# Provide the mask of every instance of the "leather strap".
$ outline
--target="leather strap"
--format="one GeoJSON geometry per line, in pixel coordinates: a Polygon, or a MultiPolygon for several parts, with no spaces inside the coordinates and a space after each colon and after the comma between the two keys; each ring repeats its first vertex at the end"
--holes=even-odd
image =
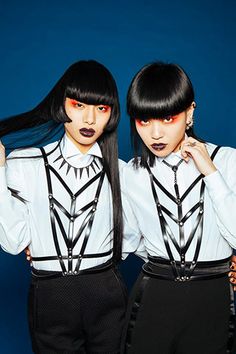
{"type": "MultiPolygon", "coordinates": [[[[201,247],[203,228],[204,200],[204,193],[205,185],[202,174],[199,175],[185,192],[182,196],[180,196],[176,177],[177,166],[170,166],[175,174],[175,181],[174,185],[176,196],[175,197],[168,192],[152,173],[150,168],[147,164],[146,168],[149,174],[150,182],[154,200],[156,205],[157,212],[159,219],[163,238],[165,246],[169,259],[169,264],[171,265],[173,274],[176,280],[183,279],[191,277],[196,266],[201,247]],[[198,204],[197,202],[183,217],[182,205],[183,201],[201,179],[200,196],[198,204]],[[174,216],[167,208],[160,204],[155,185],[159,187],[177,206],[178,217],[174,216]],[[198,208],[199,210],[195,222],[195,224],[187,240],[185,242],[184,228],[184,224],[198,208]],[[187,270],[185,256],[193,240],[197,234],[197,243],[193,259],[189,268],[187,270]],[[174,235],[165,218],[163,213],[167,214],[174,222],[178,224],[179,232],[179,245],[174,235]],[[177,265],[170,247],[169,240],[171,240],[180,257],[180,267],[177,268],[177,265]]],[[[212,153],[211,157],[212,161],[221,146],[217,146],[212,153]]]]}
{"type": "Polygon", "coordinates": [[[67,273],[59,272],[47,271],[37,270],[33,267],[31,271],[32,276],[38,279],[39,280],[44,280],[58,278],[65,276],[76,276],[90,274],[95,274],[103,272],[108,270],[114,267],[114,265],[112,261],[111,260],[99,266],[98,266],[90,268],[77,271],[72,271],[67,273]]]}
{"type": "MultiPolygon", "coordinates": [[[[199,262],[197,266],[195,266],[195,270],[193,275],[188,273],[187,274],[187,270],[191,269],[192,262],[185,262],[186,275],[181,276],[177,277],[173,277],[173,274],[171,266],[168,261],[158,257],[154,257],[149,255],[148,257],[149,261],[143,265],[143,269],[144,273],[152,277],[165,280],[170,280],[180,282],[199,280],[207,280],[221,277],[226,276],[229,270],[230,257],[222,260],[205,262],[199,262]]],[[[176,266],[179,274],[181,270],[181,262],[176,262],[176,266]]]]}
{"type": "MultiPolygon", "coordinates": [[[[105,257],[111,254],[112,253],[112,249],[106,252],[101,253],[85,254],[84,253],[83,258],[92,258],[97,257],[95,258],[101,257],[105,257]]],[[[43,256],[41,257],[32,257],[32,260],[35,261],[45,261],[58,260],[58,256],[43,256]]],[[[76,254],[78,255],[72,255],[73,260],[74,259],[78,259],[80,255],[76,254]]],[[[68,260],[68,255],[62,255],[62,259],[68,260]]]]}
{"type": "MultiPolygon", "coordinates": [[[[54,243],[57,255],[57,256],[36,257],[32,257],[32,260],[37,261],[58,260],[61,267],[62,272],[64,275],[79,274],[79,269],[83,258],[92,258],[103,257],[112,253],[112,250],[103,253],[85,254],[86,248],[91,231],[97,206],[105,175],[105,171],[103,169],[98,173],[74,194],[67,185],[56,170],[48,163],[47,155],[44,149],[40,148],[44,160],[48,189],[48,193],[50,213],[50,218],[54,243]],[[66,210],[61,204],[53,195],[53,191],[51,177],[50,173],[53,173],[55,176],[61,183],[70,196],[71,200],[70,211],[66,210]],[[94,200],[87,204],[77,212],[75,210],[77,197],[82,193],[97,180],[99,180],[97,189],[95,195],[94,200]],[[68,256],[62,255],[58,239],[56,227],[57,222],[67,248],[68,256]],[[75,237],[73,239],[74,229],[74,223],[75,219],[90,209],[75,237]],[[86,228],[86,231],[79,255],[73,255],[73,250],[80,237],[86,228]],[[69,229],[67,234],[61,219],[55,207],[57,207],[69,220],[69,229]],[[72,269],[73,259],[77,259],[77,261],[74,272],[72,269]],[[65,263],[66,259],[68,263],[68,271],[66,268],[65,263]]],[[[96,161],[93,162],[98,166],[96,161]]]]}

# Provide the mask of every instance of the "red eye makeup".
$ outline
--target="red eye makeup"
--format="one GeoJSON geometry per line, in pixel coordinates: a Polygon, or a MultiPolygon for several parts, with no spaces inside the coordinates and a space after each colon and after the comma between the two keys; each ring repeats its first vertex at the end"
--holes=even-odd
{"type": "Polygon", "coordinates": [[[105,113],[106,112],[110,110],[112,108],[108,105],[101,105],[103,106],[99,106],[98,109],[103,112],[105,113]]]}
{"type": "Polygon", "coordinates": [[[79,103],[77,100],[73,99],[69,99],[70,104],[74,106],[78,105],[79,103]]]}
{"type": "Polygon", "coordinates": [[[139,118],[135,119],[135,121],[138,125],[143,126],[147,125],[149,123],[149,119],[137,119],[139,118]]]}

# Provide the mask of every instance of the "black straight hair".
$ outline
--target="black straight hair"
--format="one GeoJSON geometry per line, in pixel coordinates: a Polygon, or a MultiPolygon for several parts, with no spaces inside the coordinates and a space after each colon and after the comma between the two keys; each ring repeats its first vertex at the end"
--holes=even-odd
{"type": "MultiPolygon", "coordinates": [[[[139,119],[143,120],[152,118],[160,119],[164,119],[169,116],[178,114],[188,109],[194,100],[194,90],[191,82],[188,76],[182,68],[177,64],[158,62],[154,62],[143,67],[134,77],[130,85],[127,96],[127,112],[130,117],[131,131],[131,139],[134,150],[134,163],[135,167],[144,167],[148,164],[152,167],[155,161],[155,156],[145,145],[142,141],[137,132],[134,120],[139,119]],[[140,160],[138,157],[140,154],[140,160]]],[[[186,132],[188,136],[196,137],[191,126],[186,132]]]]}
{"type": "Polygon", "coordinates": [[[101,64],[93,60],[79,61],[71,65],[44,99],[36,107],[29,111],[9,118],[0,122],[0,137],[6,136],[5,142],[5,147],[10,149],[19,148],[23,149],[28,147],[45,145],[46,139],[50,130],[58,129],[63,123],[71,121],[65,111],[65,103],[66,97],[72,98],[87,104],[92,104],[96,105],[103,104],[111,106],[111,115],[103,133],[98,140],[102,152],[104,169],[109,181],[111,188],[113,203],[113,224],[114,230],[113,255],[115,262],[119,260],[121,256],[122,233],[123,231],[122,210],[118,163],[117,128],[120,116],[120,111],[118,93],[115,81],[110,72],[101,64]],[[15,132],[17,136],[17,146],[14,147],[14,139],[10,146],[7,145],[7,135],[12,136],[15,132]],[[25,133],[33,127],[34,136],[30,143],[25,138],[25,133]]]}

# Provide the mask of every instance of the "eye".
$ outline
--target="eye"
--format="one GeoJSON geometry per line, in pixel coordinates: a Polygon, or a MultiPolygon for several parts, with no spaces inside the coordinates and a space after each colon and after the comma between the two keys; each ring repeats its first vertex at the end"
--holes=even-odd
{"type": "Polygon", "coordinates": [[[149,125],[150,121],[150,119],[141,119],[143,120],[139,119],[136,119],[136,120],[141,126],[145,126],[149,125]]]}
{"type": "Polygon", "coordinates": [[[78,101],[74,99],[70,99],[70,101],[71,105],[75,107],[82,108],[83,106],[83,104],[78,101]]]}
{"type": "Polygon", "coordinates": [[[102,105],[97,107],[98,111],[102,112],[106,113],[105,112],[109,111],[111,107],[107,105],[102,105]]]}
{"type": "Polygon", "coordinates": [[[172,116],[168,116],[164,118],[163,121],[163,122],[169,124],[167,123],[172,123],[174,121],[174,117],[172,116]]]}

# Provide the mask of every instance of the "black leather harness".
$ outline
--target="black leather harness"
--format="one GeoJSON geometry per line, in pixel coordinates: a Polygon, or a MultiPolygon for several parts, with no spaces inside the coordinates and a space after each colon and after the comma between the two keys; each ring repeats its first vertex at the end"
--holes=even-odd
{"type": "MultiPolygon", "coordinates": [[[[158,257],[149,256],[150,263],[146,263],[143,267],[144,272],[151,274],[155,273],[152,266],[159,264],[163,268],[171,268],[172,272],[172,276],[166,274],[167,279],[173,278],[176,281],[187,281],[203,277],[205,279],[208,272],[208,268],[210,267],[208,279],[213,276],[212,270],[214,266],[214,276],[221,274],[224,268],[223,274],[227,273],[229,268],[229,259],[221,261],[221,270],[219,273],[219,262],[205,262],[205,272],[201,266],[201,272],[193,276],[193,273],[197,266],[202,241],[203,227],[204,203],[204,196],[205,184],[203,180],[204,175],[200,174],[187,189],[181,197],[180,196],[177,180],[174,181],[174,187],[176,196],[173,196],[158,180],[153,174],[149,166],[147,168],[149,175],[153,197],[155,201],[158,217],[159,217],[162,234],[169,260],[164,260],[158,257]],[[183,216],[183,211],[182,204],[184,200],[192,190],[201,180],[199,201],[183,216]],[[159,200],[155,185],[159,187],[177,206],[178,218],[159,202],[159,200]],[[187,240],[185,242],[184,228],[184,224],[197,209],[198,211],[194,226],[187,240]],[[164,213],[170,217],[178,226],[179,232],[179,244],[177,241],[165,218],[164,213]],[[194,238],[197,238],[196,246],[193,258],[191,262],[186,262],[186,254],[194,238]],[[172,242],[179,255],[180,259],[179,261],[175,260],[170,245],[170,241],[172,242]]],[[[211,159],[213,160],[221,146],[217,146],[211,155],[211,159]]],[[[178,166],[172,166],[172,170],[176,173],[178,166]]],[[[161,278],[165,278],[165,274],[158,274],[161,278]]]]}
{"type": "MultiPolygon", "coordinates": [[[[47,261],[58,260],[61,268],[62,272],[51,272],[52,276],[60,274],[64,276],[69,275],[75,275],[82,274],[86,272],[91,272],[93,268],[82,270],[80,268],[82,260],[88,258],[93,258],[104,257],[112,254],[112,249],[106,252],[89,254],[85,253],[87,244],[90,236],[99,199],[105,175],[104,168],[92,178],[81,188],[75,193],[73,193],[57,171],[55,169],[48,161],[47,155],[44,148],[40,148],[44,161],[47,183],[48,189],[49,207],[51,227],[56,254],[55,256],[32,257],[32,261],[47,261]],[[68,193],[70,198],[70,211],[66,210],[60,202],[55,197],[53,193],[53,189],[51,177],[52,172],[64,188],[68,193]],[[98,185],[95,194],[94,199],[84,206],[79,211],[75,211],[77,198],[90,186],[98,179],[98,185]],[[56,226],[57,225],[60,230],[67,249],[67,254],[63,256],[59,243],[56,226]],[[74,223],[77,218],[86,211],[88,212],[74,238],[74,223]],[[67,233],[57,210],[57,208],[68,218],[69,222],[68,234],[67,233]],[[73,250],[84,231],[84,237],[79,254],[74,254],[73,250]],[[77,260],[75,267],[73,267],[73,260],[77,260]]],[[[112,261],[107,261],[104,266],[94,267],[100,271],[111,266],[112,261]]],[[[37,276],[44,275],[34,269],[32,271],[33,275],[37,276]]],[[[45,277],[47,272],[44,273],[45,277]]]]}

